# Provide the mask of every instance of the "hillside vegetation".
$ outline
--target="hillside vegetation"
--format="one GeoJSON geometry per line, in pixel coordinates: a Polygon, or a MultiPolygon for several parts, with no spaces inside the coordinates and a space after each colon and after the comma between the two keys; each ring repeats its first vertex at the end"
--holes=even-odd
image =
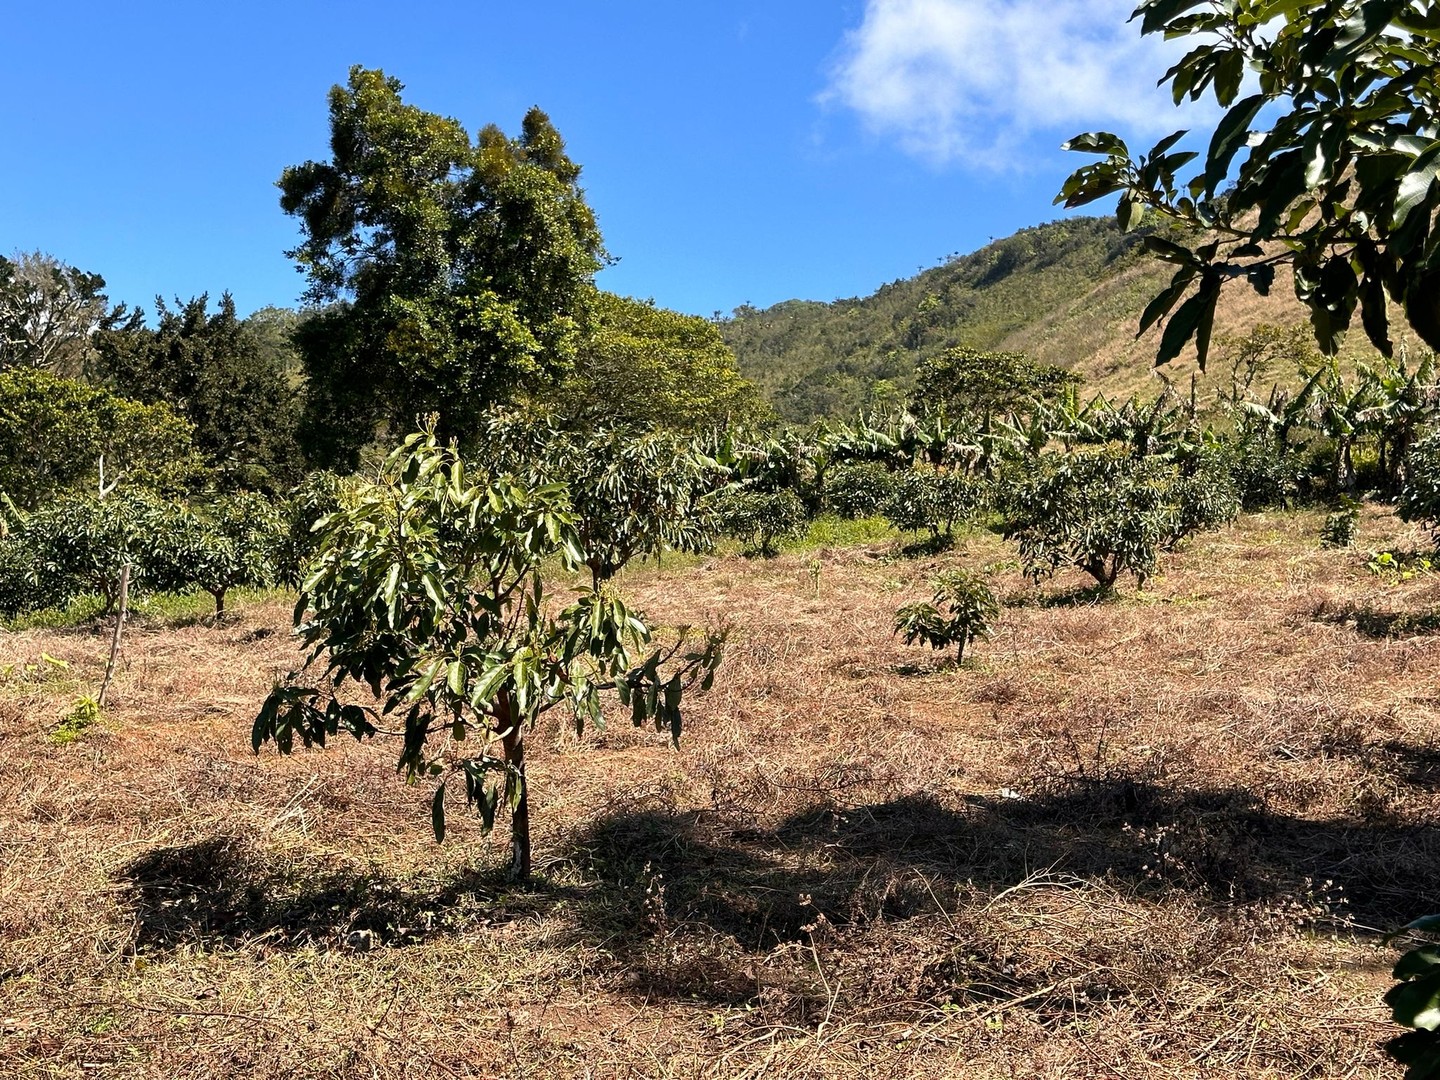
{"type": "MultiPolygon", "coordinates": [[[[1125,235],[1111,218],[1077,217],[1025,229],[910,278],[887,283],[867,297],[825,302],[790,300],[766,309],[742,307],[721,324],[722,334],[737,356],[742,373],[762,388],[783,418],[793,422],[852,415],[866,405],[909,394],[918,362],[953,346],[1024,352],[1039,361],[1065,366],[1084,375],[1086,389],[1122,397],[1159,388],[1152,368],[1157,330],[1136,339],[1139,312],[1168,279],[1173,268],[1146,255],[1141,244],[1146,231],[1125,235]]],[[[1218,348],[1201,383],[1229,380],[1225,340],[1242,338],[1257,324],[1287,325],[1304,321],[1307,311],[1295,300],[1289,274],[1281,272],[1268,298],[1239,287],[1225,292],[1215,319],[1218,348]]],[[[1191,352],[1163,370],[1164,377],[1187,384],[1196,369],[1191,352]]],[[[1371,350],[1357,330],[1341,353],[1347,359],[1369,355],[1371,350]]]]}

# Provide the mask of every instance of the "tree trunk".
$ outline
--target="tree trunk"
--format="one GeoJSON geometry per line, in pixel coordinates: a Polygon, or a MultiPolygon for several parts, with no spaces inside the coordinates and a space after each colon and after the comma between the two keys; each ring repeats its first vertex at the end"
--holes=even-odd
{"type": "Polygon", "coordinates": [[[223,620],[224,613],[225,597],[228,590],[221,590],[216,592],[212,592],[212,596],[215,602],[215,620],[217,623],[223,620]]]}
{"type": "Polygon", "coordinates": [[[528,788],[525,769],[523,732],[512,712],[508,695],[504,695],[500,702],[505,718],[501,721],[503,728],[502,745],[506,761],[515,774],[515,782],[518,786],[518,795],[511,814],[512,844],[510,875],[515,881],[526,881],[531,873],[532,857],[528,810],[528,788]]]}
{"type": "Polygon", "coordinates": [[[1351,450],[1351,440],[1342,439],[1339,444],[1337,456],[1337,474],[1336,478],[1339,489],[1347,493],[1353,492],[1356,483],[1356,479],[1351,450]]]}

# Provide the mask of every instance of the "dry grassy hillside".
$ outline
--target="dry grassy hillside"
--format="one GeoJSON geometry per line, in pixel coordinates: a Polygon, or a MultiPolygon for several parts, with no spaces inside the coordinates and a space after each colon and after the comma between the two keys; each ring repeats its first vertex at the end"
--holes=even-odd
{"type": "MultiPolygon", "coordinates": [[[[999,339],[997,349],[1024,352],[1041,361],[1069,367],[1085,376],[1085,389],[1123,399],[1135,394],[1151,396],[1163,386],[1162,375],[1187,392],[1192,374],[1197,377],[1197,391],[1203,399],[1230,386],[1232,345],[1261,324],[1283,327],[1307,323],[1309,311],[1294,298],[1292,273],[1282,267],[1269,296],[1260,296],[1242,282],[1227,288],[1216,311],[1215,347],[1205,373],[1199,371],[1192,348],[1157,372],[1153,365],[1161,328],[1155,328],[1141,338],[1136,337],[1142,310],[1165,283],[1172,268],[1158,261],[1133,263],[1114,276],[1097,282],[1086,294],[1056,308],[1038,320],[999,339]]],[[[1356,323],[1340,350],[1341,364],[1353,364],[1356,360],[1373,361],[1376,355],[1356,318],[1356,323]]],[[[1412,351],[1425,348],[1405,326],[1401,311],[1393,305],[1390,313],[1394,343],[1412,351]]],[[[1295,371],[1275,371],[1274,376],[1282,381],[1295,381],[1295,371]]]]}
{"type": "MultiPolygon", "coordinates": [[[[1377,1046],[1390,1033],[1379,1000],[1394,953],[1378,934],[1434,906],[1440,861],[1440,640],[1411,631],[1440,603],[1440,577],[1390,585],[1367,572],[1362,554],[1319,550],[1316,514],[1250,516],[1169,558],[1149,591],[1096,605],[1065,578],[1037,591],[1002,566],[994,570],[1008,601],[998,633],[960,670],[892,639],[890,618],[941,563],[990,564],[1010,554],[991,534],[972,534],[941,560],[897,558],[893,543],[788,555],[766,563],[724,556],[627,575],[625,593],[668,624],[729,618],[735,638],[713,692],[695,703],[681,750],[621,722],[583,739],[546,729],[532,751],[538,881],[516,890],[496,875],[502,852],[457,813],[443,848],[429,839],[426,790],[395,778],[393,746],[346,743],[285,758],[249,751],[249,723],[274,674],[294,662],[284,599],[244,605],[236,623],[138,626],[129,638],[108,718],[67,745],[56,745],[56,720],[97,679],[107,644],[102,628],[0,635],[0,1073],[8,1077],[942,1077],[1393,1077],[1377,1046]]],[[[1367,511],[1361,545],[1420,543],[1387,513],[1367,511]]]]}
{"type": "MultiPolygon", "coordinates": [[[[1027,229],[909,278],[885,284],[869,296],[826,303],[789,301],[764,310],[743,309],[720,325],[746,376],[756,382],[787,421],[804,422],[823,416],[849,418],[882,388],[889,395],[910,393],[916,363],[953,346],[1024,352],[1041,361],[1073,368],[1086,376],[1085,391],[1124,398],[1133,393],[1155,394],[1162,384],[1152,368],[1160,330],[1135,338],[1143,308],[1168,282],[1175,268],[1144,253],[1140,234],[1122,234],[1111,218],[1074,217],[1027,229]]],[[[1198,392],[1203,399],[1229,386],[1227,339],[1242,338],[1260,323],[1283,327],[1306,323],[1309,313],[1294,297],[1292,276],[1282,267],[1268,297],[1261,297],[1241,281],[1225,288],[1217,312],[1210,373],[1199,376],[1198,392]]],[[[1375,357],[1357,318],[1342,351],[1343,363],[1375,357]]],[[[1164,369],[1166,377],[1187,390],[1196,367],[1191,349],[1164,369]]],[[[1397,309],[1391,309],[1392,338],[1416,347],[1397,309]]],[[[1281,382],[1297,378],[1294,370],[1273,371],[1281,382]]]]}

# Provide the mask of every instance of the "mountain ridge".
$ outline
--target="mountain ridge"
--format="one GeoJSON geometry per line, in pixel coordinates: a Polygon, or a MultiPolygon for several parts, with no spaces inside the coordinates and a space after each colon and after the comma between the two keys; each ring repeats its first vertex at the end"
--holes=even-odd
{"type": "MultiPolygon", "coordinates": [[[[1148,301],[1167,283],[1174,268],[1144,253],[1143,240],[1153,229],[1124,234],[1112,218],[1079,216],[1032,226],[909,277],[883,284],[869,295],[832,301],[786,300],[765,309],[744,306],[719,323],[723,337],[735,352],[742,374],[758,385],[786,422],[851,416],[863,407],[909,398],[917,362],[957,344],[983,350],[1023,352],[1038,361],[1061,365],[1084,376],[1082,391],[1122,397],[1158,391],[1165,381],[1228,386],[1233,344],[1258,325],[1288,326],[1305,322],[1309,313],[1295,298],[1289,272],[1279,273],[1267,297],[1236,281],[1221,294],[1208,373],[1199,374],[1192,349],[1158,371],[1153,364],[1159,328],[1136,339],[1140,315],[1148,301]]],[[[1374,352],[1357,326],[1347,339],[1341,356],[1351,361],[1374,352]]],[[[1404,340],[1403,322],[1395,322],[1397,342],[1404,340]]],[[[1277,370],[1273,375],[1284,382],[1292,373],[1277,370]]]]}

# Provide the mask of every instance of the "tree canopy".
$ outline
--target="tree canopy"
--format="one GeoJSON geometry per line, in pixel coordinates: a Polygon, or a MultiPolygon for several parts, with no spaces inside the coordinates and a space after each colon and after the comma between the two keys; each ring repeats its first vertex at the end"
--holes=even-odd
{"type": "Polygon", "coordinates": [[[1022,353],[982,351],[965,347],[956,347],[921,362],[917,367],[915,409],[921,413],[945,410],[954,415],[975,415],[1014,409],[1034,399],[1052,398],[1081,381],[1080,376],[1062,367],[1035,362],[1022,353]]]}
{"type": "Polygon", "coordinates": [[[287,167],[279,181],[282,208],[299,220],[303,241],[289,253],[309,279],[308,300],[333,305],[301,325],[294,337],[309,379],[303,438],[315,462],[353,468],[359,450],[383,430],[408,431],[420,415],[438,414],[439,433],[464,438],[473,432],[485,407],[519,389],[566,373],[574,358],[593,277],[605,258],[598,226],[578,184],[580,169],[566,154],[562,138],[543,111],[531,108],[516,139],[490,124],[472,139],[459,121],[422,110],[401,100],[402,83],[382,72],[357,66],[329,95],[331,159],[287,167]]]}
{"type": "Polygon", "coordinates": [[[300,472],[294,432],[299,402],[284,373],[265,352],[261,341],[237,318],[234,303],[227,292],[213,314],[205,294],[170,307],[157,297],[157,325],[152,329],[138,324],[96,335],[97,375],[121,394],[147,403],[168,402],[193,423],[195,446],[227,485],[275,489],[292,484],[300,472]]]}
{"type": "Polygon", "coordinates": [[[1224,284],[1242,278],[1262,294],[1269,291],[1279,265],[1293,268],[1295,295],[1308,307],[1317,344],[1333,354],[1358,307],[1365,333],[1382,354],[1392,355],[1387,299],[1401,305],[1410,328],[1431,348],[1440,348],[1440,232],[1434,227],[1440,197],[1440,93],[1433,76],[1440,59],[1440,7],[1426,0],[1142,0],[1134,13],[1143,33],[1190,39],[1194,47],[1160,79],[1170,85],[1176,103],[1211,93],[1226,111],[1211,135],[1201,170],[1183,185],[1176,174],[1201,155],[1174,149],[1186,132],[1172,133],[1139,157],[1118,136],[1105,132],[1081,134],[1065,146],[1104,158],[1073,173],[1056,199],[1071,208],[1119,192],[1118,218],[1128,231],[1157,216],[1191,229],[1189,242],[1158,235],[1145,238],[1152,252],[1177,266],[1171,284],[1153,299],[1141,318],[1140,333],[1167,318],[1156,356],[1157,365],[1175,359],[1192,339],[1202,369],[1208,352],[1217,300],[1224,284]]]}
{"type": "Polygon", "coordinates": [[[543,396],[563,421],[588,427],[599,425],[690,432],[737,424],[747,425],[768,420],[774,414],[753,385],[740,375],[733,352],[724,341],[718,327],[709,320],[672,311],[653,304],[596,290],[588,303],[590,316],[578,347],[574,371],[553,392],[543,396]]]}
{"type": "Polygon", "coordinates": [[[192,445],[192,426],[166,403],[144,404],[124,399],[103,389],[38,370],[19,368],[0,373],[0,491],[19,508],[29,510],[65,491],[84,488],[94,493],[101,479],[102,459],[105,481],[123,480],[127,487],[136,486],[171,492],[190,483],[202,467],[192,445]]]}
{"type": "Polygon", "coordinates": [[[25,367],[38,368],[71,378],[86,374],[93,356],[92,341],[96,331],[138,321],[138,313],[128,312],[124,304],[112,309],[104,291],[106,282],[100,276],[71,267],[44,253],[20,253],[11,260],[0,256],[0,368],[25,367]]]}

